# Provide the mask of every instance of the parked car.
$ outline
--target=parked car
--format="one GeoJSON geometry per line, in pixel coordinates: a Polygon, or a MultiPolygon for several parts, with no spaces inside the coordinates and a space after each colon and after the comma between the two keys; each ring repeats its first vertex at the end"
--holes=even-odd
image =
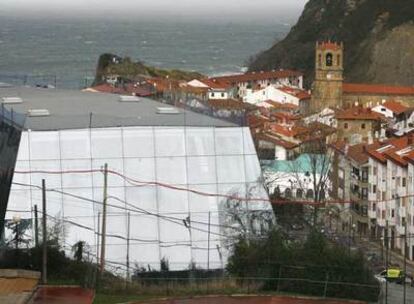
{"type": "Polygon", "coordinates": [[[375,276],[375,277],[379,282],[383,282],[387,281],[390,282],[394,282],[398,284],[402,284],[404,281],[405,277],[404,273],[401,269],[397,268],[389,268],[386,270],[384,270],[375,276]]]}

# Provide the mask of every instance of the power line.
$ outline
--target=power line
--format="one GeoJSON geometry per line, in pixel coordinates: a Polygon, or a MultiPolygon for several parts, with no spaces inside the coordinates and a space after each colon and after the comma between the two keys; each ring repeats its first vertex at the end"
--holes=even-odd
{"type": "MultiPolygon", "coordinates": [[[[130,205],[134,207],[134,209],[132,209],[107,203],[108,206],[114,208],[122,210],[127,211],[154,216],[181,226],[185,226],[182,218],[178,218],[167,216],[165,216],[147,211],[143,209],[136,207],[130,204],[125,201],[118,199],[124,203],[130,205]]],[[[78,199],[101,205],[103,204],[102,202],[87,198],[77,195],[63,191],[55,189],[47,189],[48,192],[55,192],[70,196],[78,199]]],[[[40,186],[28,184],[18,183],[12,183],[17,184],[23,186],[38,188],[42,188],[40,186]]],[[[191,229],[199,231],[208,233],[206,230],[192,226],[191,225],[191,229]]],[[[214,232],[210,232],[210,233],[218,236],[227,237],[226,235],[221,234],[214,232]]],[[[116,197],[111,197],[114,198],[116,197]]],[[[201,223],[203,222],[198,222],[201,223]]]]}
{"type": "MultiPolygon", "coordinates": [[[[121,177],[129,183],[135,186],[141,187],[150,185],[151,186],[159,186],[173,190],[190,192],[201,196],[212,197],[217,197],[244,202],[269,202],[272,204],[281,204],[279,205],[289,204],[310,205],[319,206],[327,204],[353,204],[357,202],[351,201],[337,199],[333,200],[325,200],[318,202],[308,200],[286,199],[279,198],[275,199],[251,197],[242,197],[235,195],[230,195],[218,193],[212,193],[200,191],[184,187],[181,187],[171,184],[154,181],[140,181],[113,170],[108,170],[108,173],[121,177]]],[[[56,175],[68,174],[103,173],[103,169],[90,169],[86,170],[75,170],[53,171],[45,170],[13,171],[18,174],[58,174],[56,175]]],[[[385,203],[394,201],[398,199],[410,198],[414,197],[414,193],[406,195],[383,200],[363,200],[367,203],[385,203]]]]}

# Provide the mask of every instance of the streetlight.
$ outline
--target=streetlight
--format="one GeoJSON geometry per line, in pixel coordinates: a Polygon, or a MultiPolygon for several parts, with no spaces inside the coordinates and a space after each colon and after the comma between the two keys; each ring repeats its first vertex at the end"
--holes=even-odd
{"type": "Polygon", "coordinates": [[[330,209],[328,213],[329,217],[329,229],[332,230],[332,212],[330,209]]]}
{"type": "Polygon", "coordinates": [[[354,224],[350,225],[348,238],[349,251],[349,255],[351,255],[351,240],[354,241],[354,232],[356,225],[353,223],[354,224]]]}
{"type": "Polygon", "coordinates": [[[355,235],[356,225],[354,222],[352,225],[352,241],[355,242],[355,235]]]}

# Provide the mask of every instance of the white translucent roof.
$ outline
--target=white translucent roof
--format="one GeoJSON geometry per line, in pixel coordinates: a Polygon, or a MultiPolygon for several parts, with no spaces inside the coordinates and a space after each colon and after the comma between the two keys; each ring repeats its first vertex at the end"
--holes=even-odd
{"type": "Polygon", "coordinates": [[[51,115],[40,117],[26,117],[24,128],[34,130],[52,130],[71,129],[126,126],[209,126],[226,127],[235,125],[225,121],[182,109],[178,109],[179,115],[176,111],[160,112],[158,108],[168,106],[159,102],[146,98],[139,97],[139,101],[120,102],[120,96],[114,94],[85,92],[79,91],[28,87],[0,86],[0,98],[15,97],[21,98],[24,102],[17,104],[4,104],[5,109],[24,115],[36,109],[48,110],[51,115]]]}

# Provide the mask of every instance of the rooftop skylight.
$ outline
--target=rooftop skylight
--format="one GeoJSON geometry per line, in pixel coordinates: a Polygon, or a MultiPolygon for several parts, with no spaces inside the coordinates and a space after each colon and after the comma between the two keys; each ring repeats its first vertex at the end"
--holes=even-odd
{"type": "Polygon", "coordinates": [[[19,104],[23,102],[22,98],[18,97],[3,97],[2,99],[2,103],[5,104],[19,104]]]}

